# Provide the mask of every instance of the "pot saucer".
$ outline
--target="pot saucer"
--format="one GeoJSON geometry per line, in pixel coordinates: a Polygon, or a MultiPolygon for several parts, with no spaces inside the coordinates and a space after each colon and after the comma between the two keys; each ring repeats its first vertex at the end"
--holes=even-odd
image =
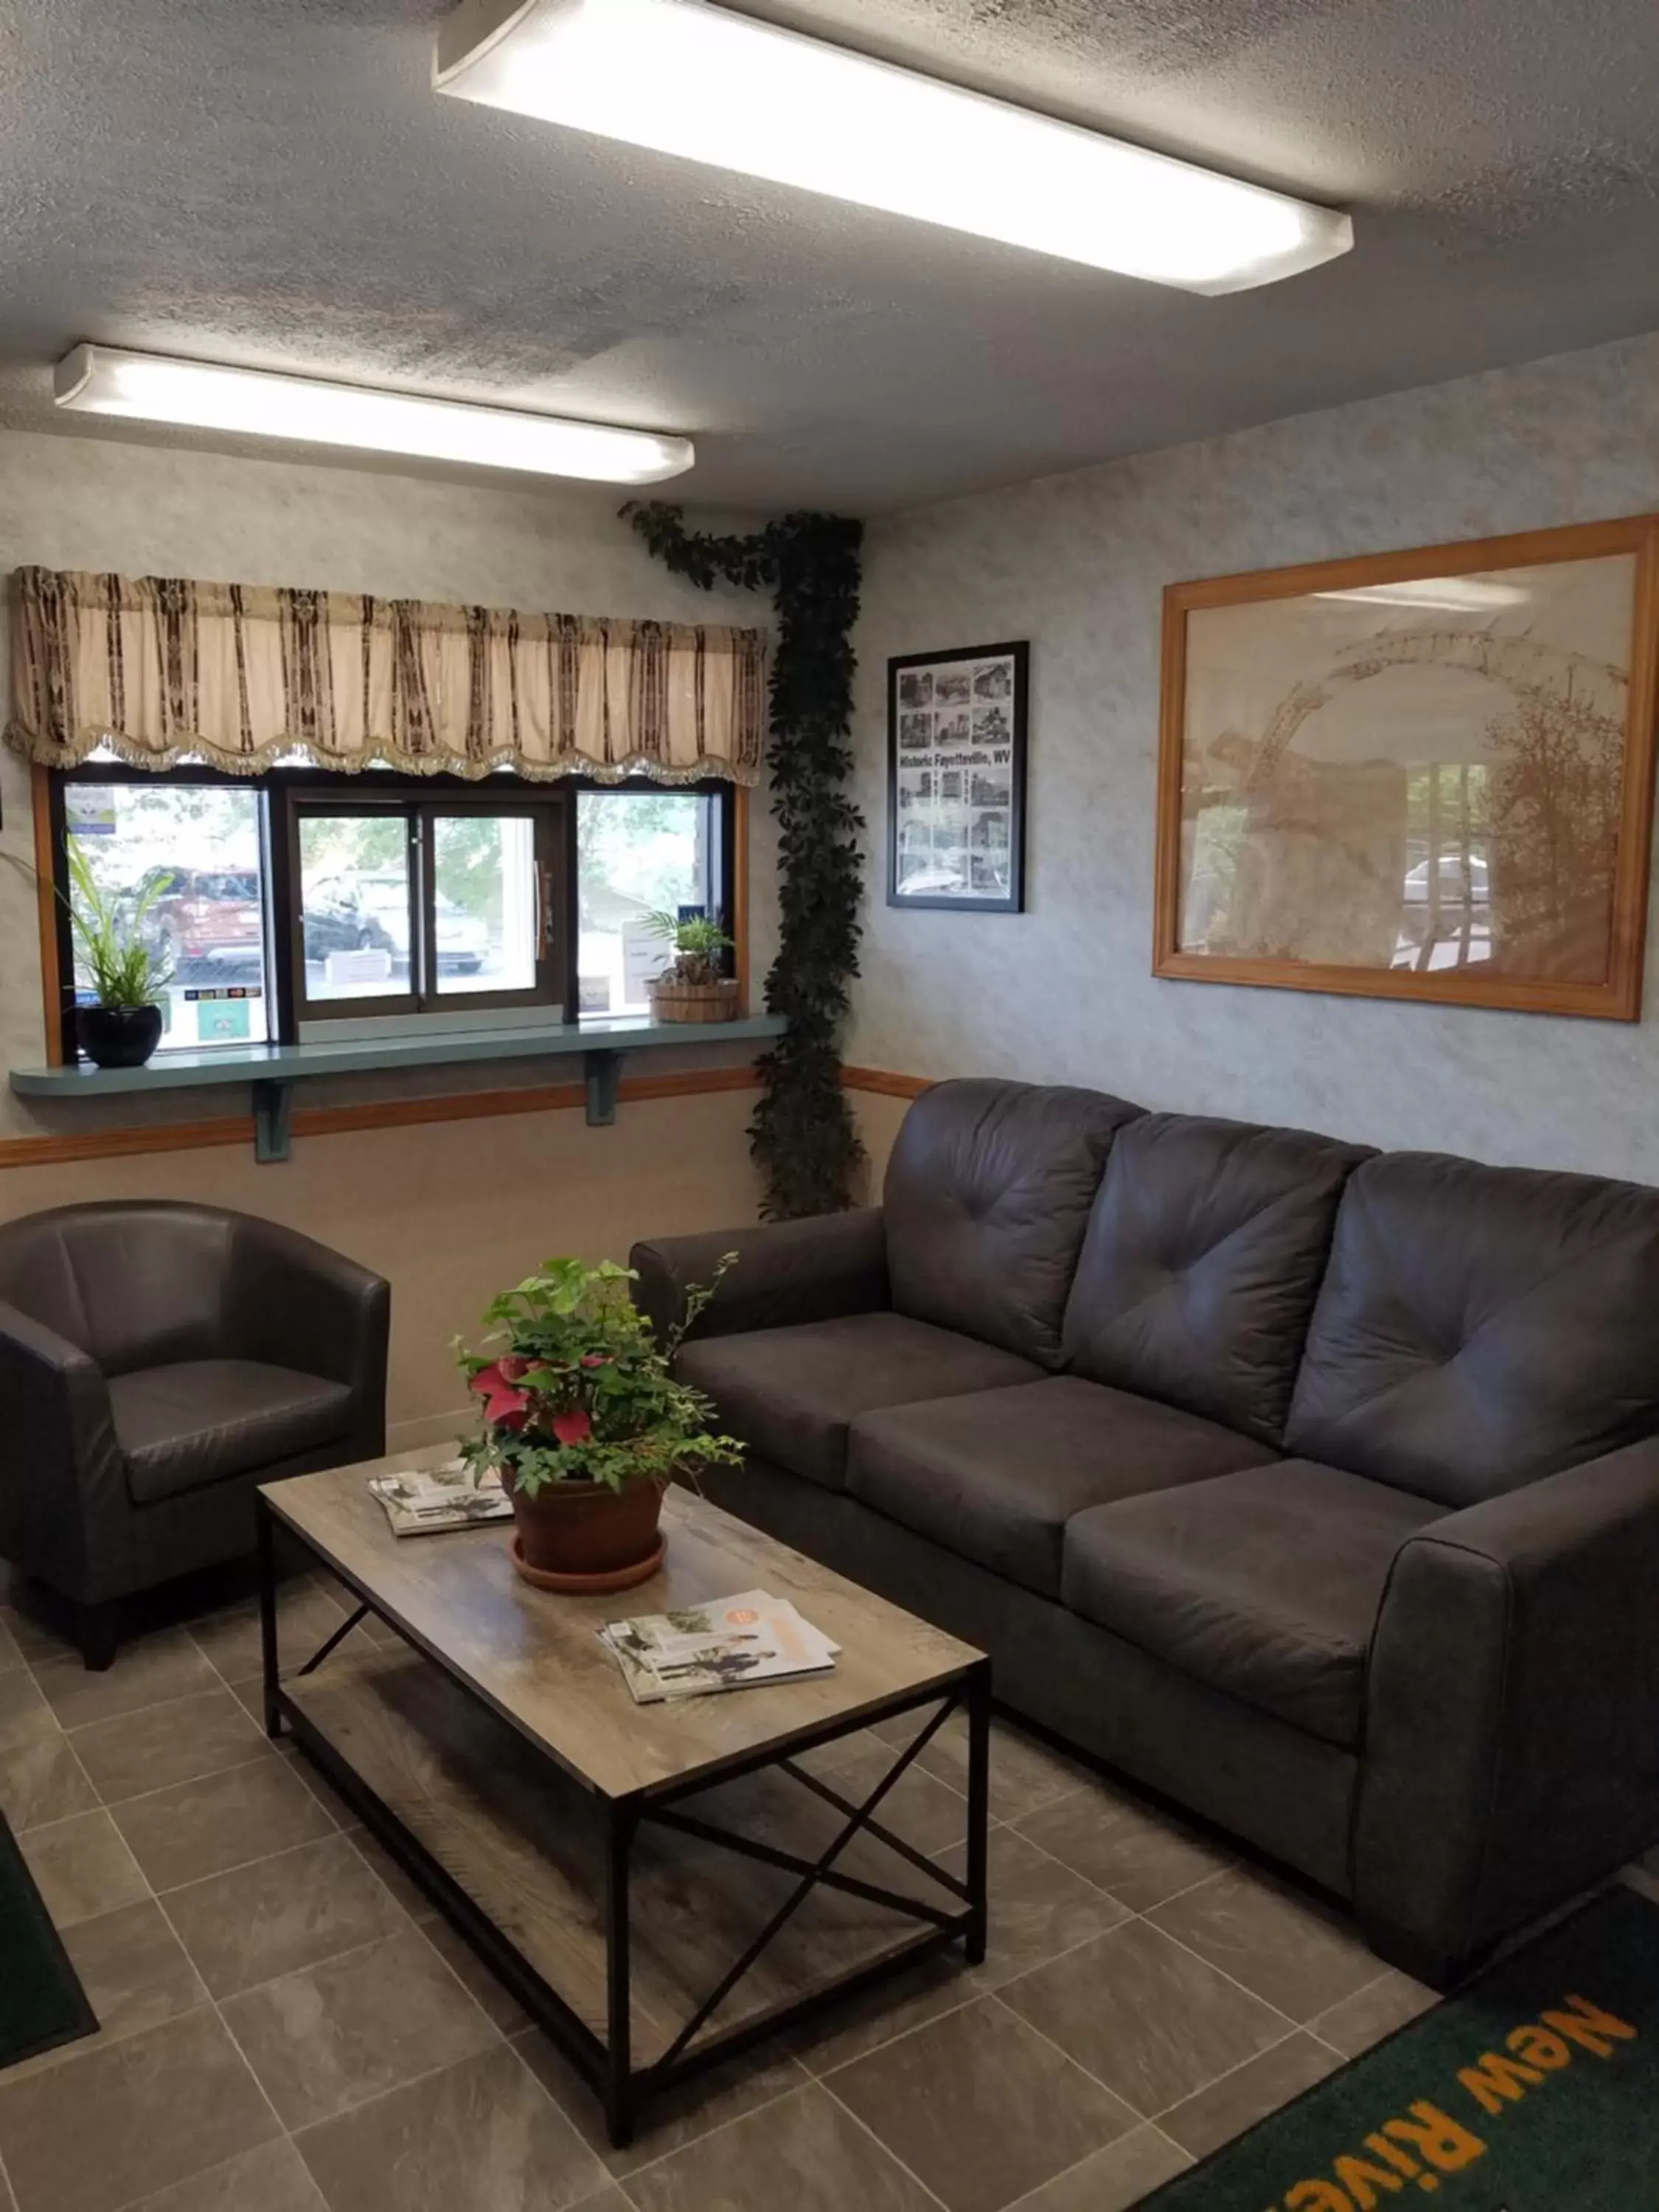
{"type": "Polygon", "coordinates": [[[529,1565],[524,1556],[520,1535],[515,1531],[509,1546],[514,1568],[525,1581],[538,1589],[568,1595],[605,1595],[629,1589],[652,1577],[662,1565],[666,1539],[659,1539],[653,1551],[643,1559],[621,1568],[597,1573],[573,1573],[539,1569],[529,1565]]]}

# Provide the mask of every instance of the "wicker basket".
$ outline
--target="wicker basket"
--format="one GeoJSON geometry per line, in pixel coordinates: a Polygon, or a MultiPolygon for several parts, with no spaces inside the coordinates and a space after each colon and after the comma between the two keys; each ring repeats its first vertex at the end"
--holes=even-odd
{"type": "Polygon", "coordinates": [[[653,1018],[660,1022],[692,1024],[719,1023],[736,1019],[738,1011],[738,987],[735,979],[721,979],[711,983],[690,983],[666,977],[650,981],[647,988],[653,1018]]]}

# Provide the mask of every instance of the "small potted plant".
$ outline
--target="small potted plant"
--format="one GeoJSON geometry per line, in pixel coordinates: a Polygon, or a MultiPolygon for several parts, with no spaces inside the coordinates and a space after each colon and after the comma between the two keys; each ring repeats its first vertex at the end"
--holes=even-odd
{"type": "Polygon", "coordinates": [[[68,856],[73,893],[67,902],[73,939],[94,992],[94,1002],[76,1008],[77,1042],[84,1055],[100,1067],[131,1067],[143,1065],[155,1051],[164,1030],[159,998],[172,972],[143,939],[143,924],[160,884],[140,894],[126,916],[95,879],[85,857],[71,840],[68,856]]]}
{"type": "Polygon", "coordinates": [[[671,943],[673,953],[667,966],[647,984],[653,1016],[659,1021],[680,1023],[726,1022],[736,1018],[738,1009],[738,981],[721,973],[724,957],[733,940],[715,921],[699,916],[682,920],[665,911],[649,916],[649,929],[671,943]]]}
{"type": "Polygon", "coordinates": [[[661,1346],[628,1295],[632,1272],[611,1261],[591,1268],[574,1258],[556,1258],[485,1308],[488,1352],[459,1352],[470,1392],[482,1402],[483,1431],[461,1448],[476,1481],[487,1470],[496,1472],[514,1506],[516,1525],[512,1556],[520,1575],[537,1587],[572,1593],[618,1591],[647,1579],[658,1567],[665,1547],[659,1524],[663,1491],[672,1478],[712,1462],[736,1461],[740,1447],[713,1428],[710,1402],[671,1372],[672,1358],[683,1335],[713,1293],[714,1283],[688,1294],[684,1321],[661,1346]]]}

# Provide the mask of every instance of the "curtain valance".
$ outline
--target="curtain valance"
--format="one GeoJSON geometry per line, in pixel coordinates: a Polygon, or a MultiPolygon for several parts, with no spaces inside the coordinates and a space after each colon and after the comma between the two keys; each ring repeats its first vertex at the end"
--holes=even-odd
{"type": "Polygon", "coordinates": [[[250,775],[295,757],[348,774],[380,764],[408,772],[482,776],[499,767],[538,781],[578,773],[613,780],[633,773],[670,782],[713,775],[752,784],[761,771],[766,722],[765,632],[753,629],[533,613],[304,590],[23,568],[14,576],[12,744],[34,762],[62,768],[108,746],[131,764],[161,770],[191,757],[217,769],[250,775]]]}

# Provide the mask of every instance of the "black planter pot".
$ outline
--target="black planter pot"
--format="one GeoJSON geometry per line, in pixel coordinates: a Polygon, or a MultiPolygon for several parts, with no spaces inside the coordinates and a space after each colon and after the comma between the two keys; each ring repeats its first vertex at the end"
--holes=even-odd
{"type": "Polygon", "coordinates": [[[162,1034],[162,1014],[160,1006],[152,1004],[136,1008],[114,1008],[85,1005],[76,1009],[77,1038],[82,1054],[100,1068],[132,1067],[144,1064],[154,1053],[162,1034]]]}

